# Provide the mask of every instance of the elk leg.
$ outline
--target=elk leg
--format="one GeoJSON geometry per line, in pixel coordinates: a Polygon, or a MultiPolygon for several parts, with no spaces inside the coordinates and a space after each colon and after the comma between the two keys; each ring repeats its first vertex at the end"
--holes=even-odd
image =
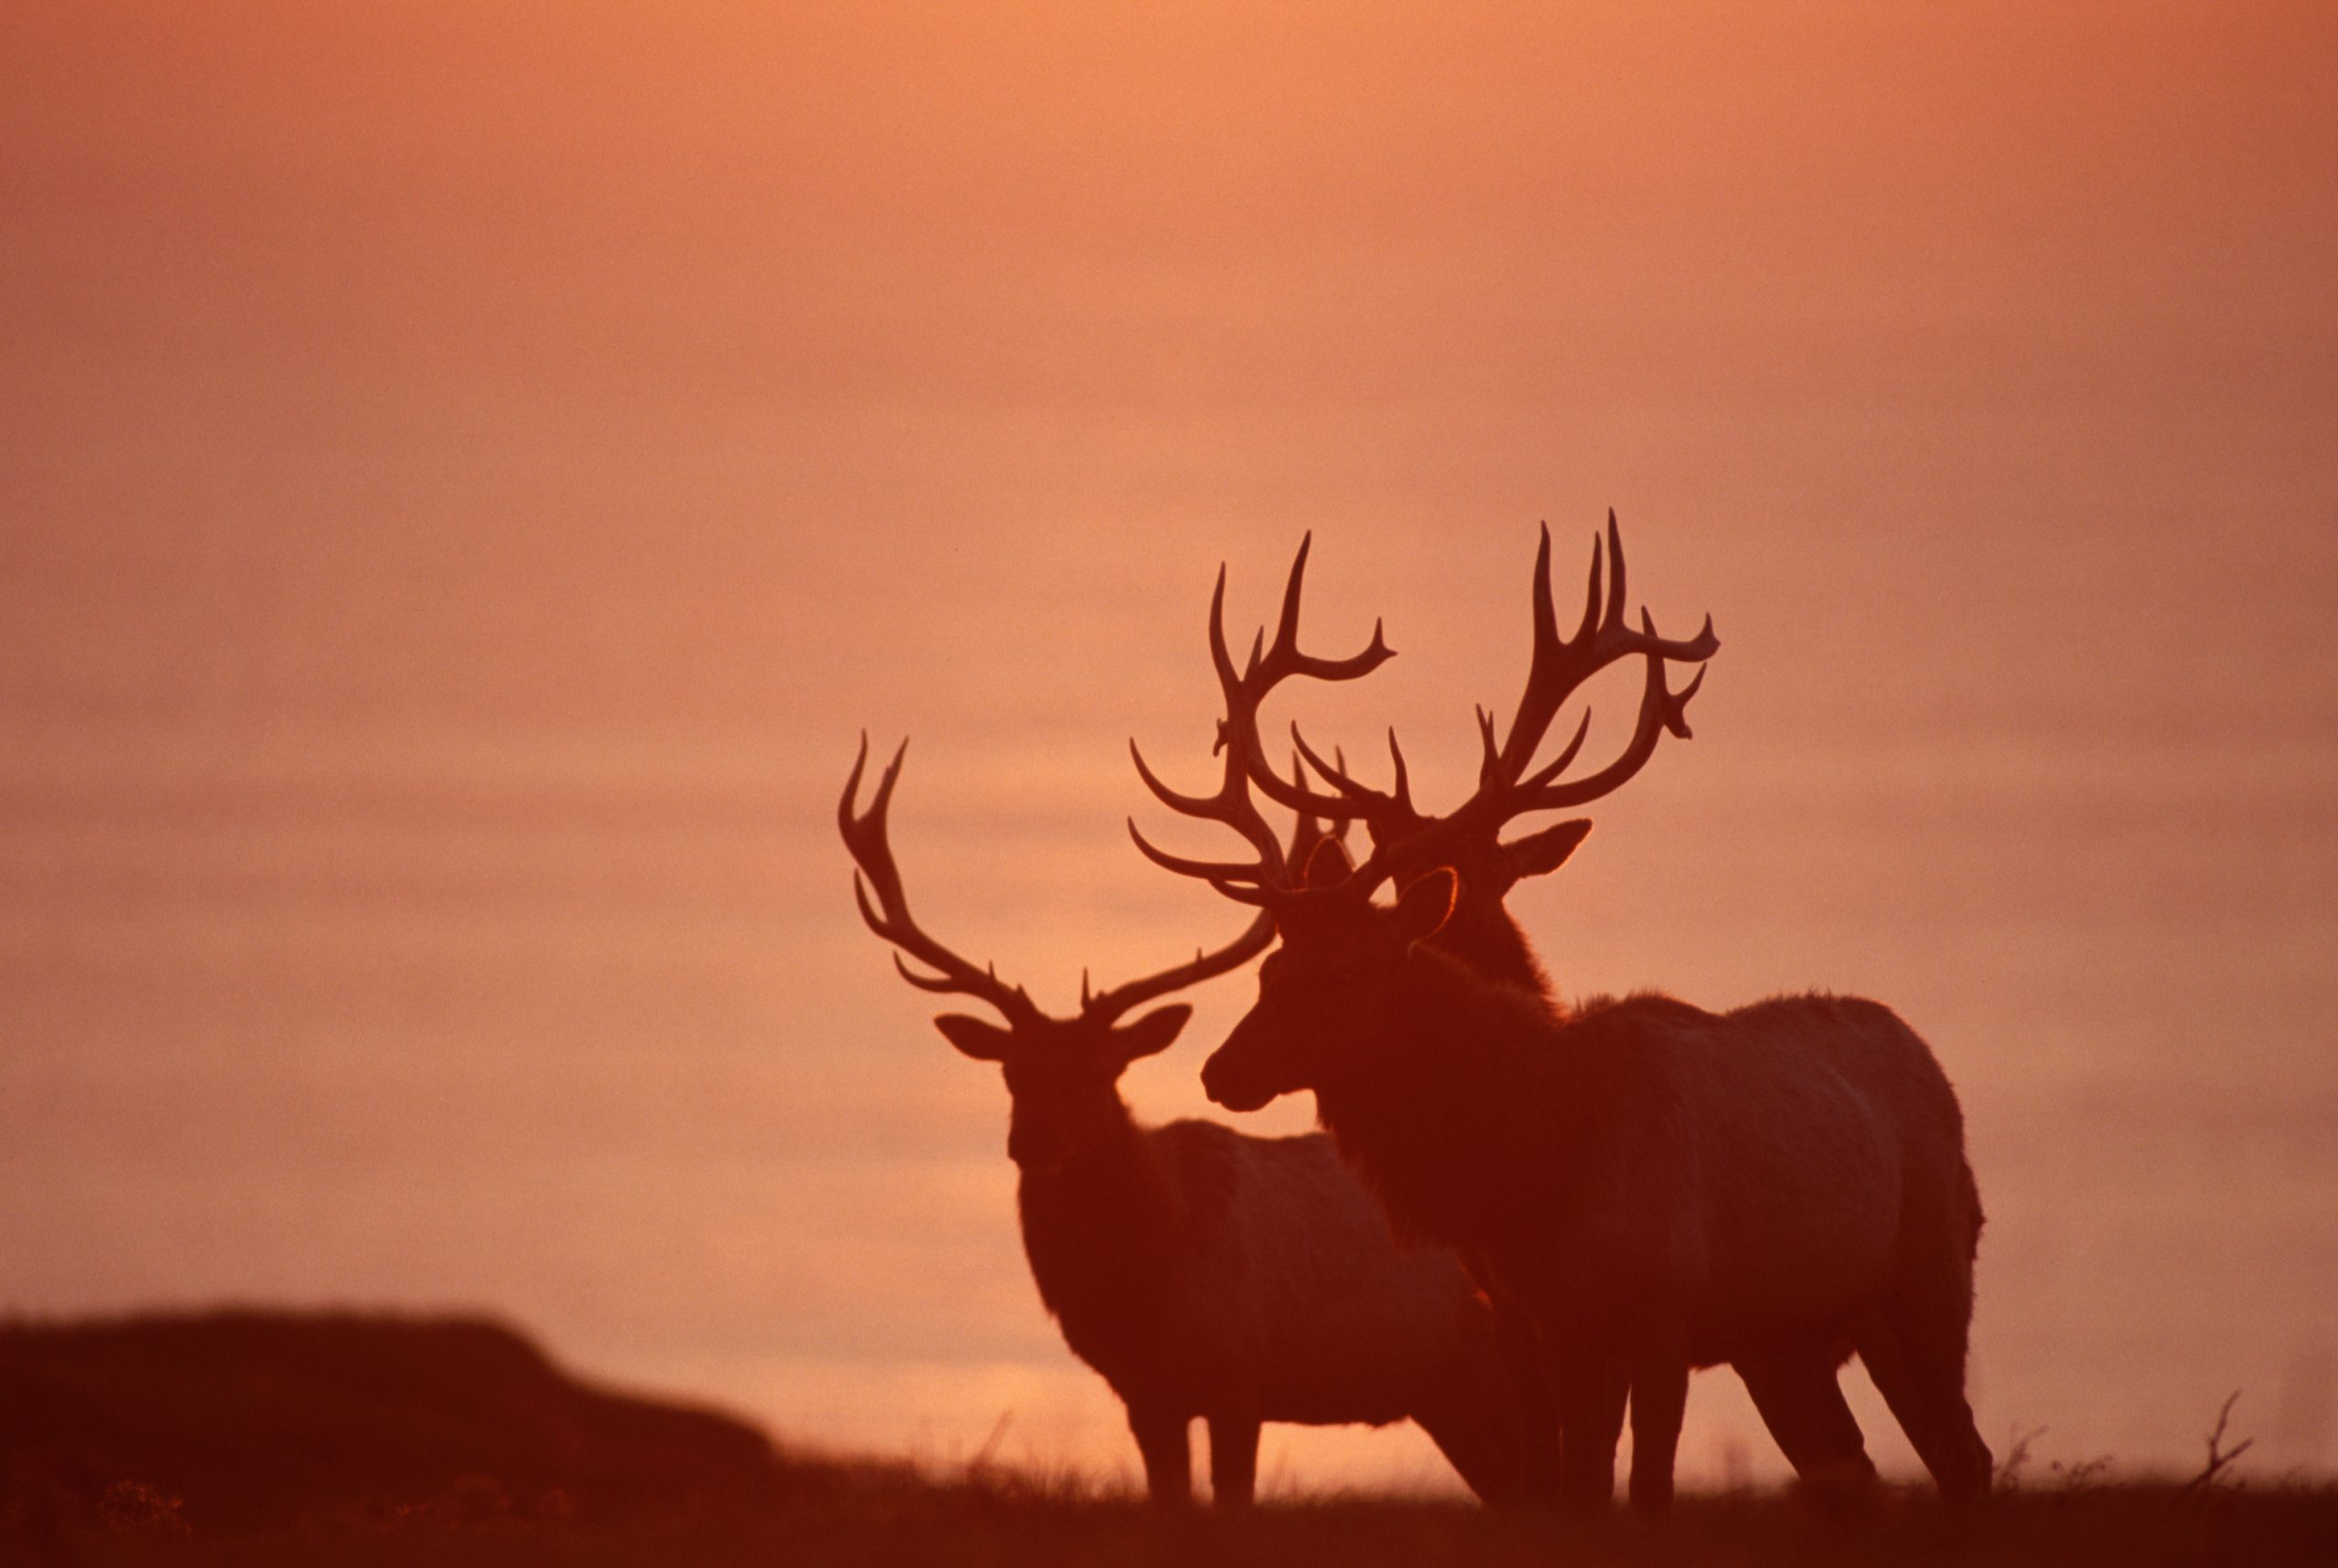
{"type": "Polygon", "coordinates": [[[1896,1303],[1887,1305],[1911,1375],[1923,1394],[1929,1413],[1940,1429],[1940,1444],[1951,1457],[1949,1475],[1934,1472],[1945,1500],[1961,1503],[1974,1501],[1988,1494],[1994,1479],[1994,1458],[1980,1435],[1965,1394],[1970,1292],[1964,1292],[1959,1300],[1940,1303],[1941,1310],[1928,1315],[1896,1303]]]}
{"type": "Polygon", "coordinates": [[[1606,1510],[1613,1499],[1617,1445],[1621,1432],[1629,1381],[1625,1362],[1618,1356],[1572,1348],[1557,1354],[1556,1384],[1564,1437],[1561,1506],[1570,1513],[1590,1514],[1606,1510]]]}
{"type": "Polygon", "coordinates": [[[1411,1415],[1477,1497],[1490,1507],[1509,1508],[1532,1500],[1522,1468],[1522,1436],[1515,1392],[1509,1379],[1492,1368],[1474,1369],[1480,1374],[1448,1378],[1416,1401],[1411,1415]]]}
{"type": "Polygon", "coordinates": [[[1220,1415],[1208,1416],[1209,1458],[1213,1503],[1219,1510],[1248,1508],[1254,1499],[1258,1452],[1261,1423],[1255,1415],[1220,1415]]]}
{"type": "Polygon", "coordinates": [[[1838,1359],[1831,1345],[1807,1342],[1771,1344],[1740,1356],[1733,1363],[1766,1426],[1806,1488],[1819,1500],[1845,1499],[1869,1491],[1876,1479],[1876,1470],[1864,1447],[1863,1436],[1841,1392],[1837,1376],[1838,1359]]]}
{"type": "Polygon", "coordinates": [[[1973,1264],[1983,1215],[1969,1169],[1960,1165],[1903,1193],[1902,1241],[1893,1283],[1881,1300],[1880,1314],[1891,1332],[1878,1352],[1886,1362],[1898,1361],[1890,1372],[1879,1371],[1863,1341],[1859,1348],[1880,1388],[1887,1374],[1905,1384],[1930,1430],[1930,1446],[1917,1445],[1945,1500],[1956,1504],[1985,1498],[1994,1479],[1992,1456],[1978,1433],[1964,1391],[1973,1303],[1973,1264]]]}
{"type": "Polygon", "coordinates": [[[1542,1347],[1539,1330],[1533,1319],[1516,1304],[1491,1297],[1499,1351],[1514,1392],[1522,1440],[1520,1460],[1522,1500],[1531,1503],[1556,1503],[1562,1493],[1563,1459],[1562,1420],[1554,1377],[1542,1347]]]}
{"type": "Polygon", "coordinates": [[[1130,1406],[1128,1418],[1143,1462],[1151,1501],[1159,1508],[1183,1509],[1192,1505],[1192,1489],[1188,1415],[1179,1413],[1130,1406]]]}
{"type": "Polygon", "coordinates": [[[1674,1468],[1690,1373],[1685,1352],[1675,1351],[1670,1353],[1652,1353],[1635,1362],[1630,1377],[1629,1405],[1634,1444],[1629,1486],[1630,1502],[1636,1513],[1653,1516],[1668,1512],[1673,1498],[1674,1468]]]}
{"type": "Polygon", "coordinates": [[[1972,1503],[1985,1494],[1991,1479],[1985,1457],[1988,1452],[1976,1433],[1961,1385],[1948,1388],[1924,1367],[1897,1324],[1879,1311],[1860,1326],[1856,1345],[1868,1372],[1938,1486],[1944,1501],[1954,1504],[1972,1503]]]}

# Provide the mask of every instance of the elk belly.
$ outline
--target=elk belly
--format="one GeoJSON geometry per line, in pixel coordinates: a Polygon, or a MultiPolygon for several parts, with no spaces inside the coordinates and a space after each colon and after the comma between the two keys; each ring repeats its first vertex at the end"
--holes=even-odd
{"type": "Polygon", "coordinates": [[[1379,1425],[1399,1420],[1421,1408],[1424,1397],[1456,1375],[1456,1368],[1492,1353],[1492,1320],[1459,1264],[1448,1251],[1426,1247],[1394,1253],[1384,1236],[1374,1254],[1358,1258],[1357,1290],[1317,1302],[1313,1311],[1281,1337],[1266,1370],[1270,1408],[1289,1410],[1284,1419],[1316,1423],[1361,1422],[1379,1425]]]}
{"type": "Polygon", "coordinates": [[[1424,1388],[1459,1358],[1473,1332],[1491,1332],[1469,1279],[1451,1254],[1430,1248],[1399,1250],[1378,1207],[1322,1136],[1233,1141],[1226,1130],[1205,1123],[1174,1123],[1161,1131],[1165,1145],[1179,1150],[1179,1166],[1195,1173],[1217,1163],[1219,1181],[1195,1184],[1188,1191],[1216,1190],[1215,1223],[1195,1230],[1209,1238],[1193,1273],[1197,1307],[1193,1321],[1217,1338],[1216,1355],[1255,1376],[1258,1410],[1267,1419],[1318,1424],[1393,1422],[1408,1415],[1424,1388]]]}

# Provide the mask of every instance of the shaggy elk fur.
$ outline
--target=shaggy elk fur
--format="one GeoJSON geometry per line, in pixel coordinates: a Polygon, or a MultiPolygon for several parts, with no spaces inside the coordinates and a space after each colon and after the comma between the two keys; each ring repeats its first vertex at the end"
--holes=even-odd
{"type": "MultiPolygon", "coordinates": [[[[866,740],[839,807],[840,829],[876,899],[856,875],[855,892],[869,926],[934,973],[900,972],[922,988],[973,995],[997,1009],[1005,1026],[966,1015],[942,1015],[935,1026],[965,1056],[1001,1064],[1012,1103],[1007,1152],[1018,1169],[1018,1206],[1025,1248],[1040,1295],[1073,1352],[1103,1376],[1125,1405],[1154,1502],[1179,1507],[1191,1500],[1188,1426],[1196,1416],[1208,1422],[1212,1493],[1221,1507],[1252,1500],[1260,1423],[1344,1424],[1417,1420],[1479,1496],[1498,1502],[1519,1495],[1521,1433],[1489,1309],[1451,1252],[1396,1247],[1383,1215],[1322,1136],[1262,1139],[1200,1120],[1146,1128],[1133,1120],[1117,1087],[1126,1067],[1169,1046],[1191,1014],[1177,1004],[1119,1023],[1131,1007],[1246,963],[1271,940],[1263,917],[1234,942],[1184,966],[1091,996],[1071,1018],[1043,1015],[1026,994],[933,942],[911,921],[886,837],[886,811],[902,759],[897,752],[864,816],[853,815],[866,757],[866,740]]],[[[1275,837],[1251,814],[1269,852],[1275,837]]]]}
{"type": "Polygon", "coordinates": [[[1787,1456],[1809,1480],[1857,1488],[1874,1475],[1835,1373],[1855,1347],[1947,1498],[1985,1492],[1991,1466],[1963,1395],[1972,1268],[1981,1216],[1955,1099],[1930,1050],[1886,1008],[1852,999],[1786,998],[1719,1016],[1660,995],[1563,1009],[1501,899],[1521,879],[1555,869],[1589,831],[1578,819],[1503,844],[1498,831],[1516,814],[1579,805],[1614,789],[1646,763],[1663,731],[1686,736],[1687,689],[1669,690],[1662,664],[1711,658],[1711,628],[1678,643],[1624,627],[1621,543],[1611,514],[1606,545],[1615,571],[1603,605],[1597,552],[1582,628],[1561,639],[1549,597],[1547,531],[1536,563],[1535,662],[1506,743],[1480,713],[1485,755],[1477,795],[1442,819],[1414,809],[1399,751],[1392,793],[1373,791],[1300,745],[1333,795],[1275,776],[1257,742],[1258,701],[1288,673],[1347,679],[1387,656],[1380,642],[1351,662],[1308,659],[1294,646],[1303,544],[1273,648],[1235,672],[1213,605],[1212,646],[1227,706],[1224,734],[1260,788],[1290,806],[1365,818],[1375,851],[1360,871],[1332,844],[1319,848],[1296,890],[1143,847],[1155,859],[1275,910],[1284,946],[1262,968],[1260,1002],[1204,1069],[1213,1100],[1243,1110],[1299,1089],[1315,1089],[1322,1120],[1403,1230],[1457,1247],[1497,1302],[1532,1320],[1541,1354],[1521,1383],[1531,1415],[1549,1394],[1564,1434],[1562,1494],[1585,1507],[1606,1499],[1627,1388],[1635,1433],[1633,1501],[1646,1510],[1665,1507],[1689,1367],[1732,1362],[1787,1456]],[[1561,782],[1586,728],[1546,767],[1526,771],[1558,706],[1594,672],[1626,656],[1648,660],[1640,719],[1623,758],[1587,778],[1561,782]],[[1372,908],[1371,890],[1392,877],[1407,889],[1395,910],[1372,908]]]}

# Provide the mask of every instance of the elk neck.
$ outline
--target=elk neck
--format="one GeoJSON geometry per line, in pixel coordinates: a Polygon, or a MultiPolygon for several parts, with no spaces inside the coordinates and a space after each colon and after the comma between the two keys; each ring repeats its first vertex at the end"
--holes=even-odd
{"type": "Polygon", "coordinates": [[[1521,927],[1500,900],[1466,891],[1445,927],[1430,941],[1432,945],[1489,979],[1528,989],[1550,1003],[1555,1000],[1551,980],[1521,927]]]}
{"type": "Polygon", "coordinates": [[[1344,1157],[1374,1191],[1399,1231],[1411,1237],[1482,1252],[1488,1237],[1507,1235],[1520,1205],[1549,1202],[1548,1174],[1570,1169],[1591,1088],[1566,1037],[1571,1031],[1542,993],[1522,982],[1488,978],[1475,962],[1425,945],[1403,964],[1388,1005],[1339,1055],[1337,1068],[1316,1086],[1319,1117],[1344,1157]],[[1540,1195],[1524,1184],[1533,1172],[1540,1195]]]}
{"type": "Polygon", "coordinates": [[[1185,1215],[1176,1187],[1150,1136],[1116,1097],[1120,1116],[1066,1163],[1048,1170],[1021,1172],[1016,1198],[1027,1255],[1044,1303],[1062,1322],[1075,1350],[1092,1362],[1099,1348],[1081,1343],[1083,1326],[1140,1322],[1159,1310],[1184,1248],[1185,1215]]]}

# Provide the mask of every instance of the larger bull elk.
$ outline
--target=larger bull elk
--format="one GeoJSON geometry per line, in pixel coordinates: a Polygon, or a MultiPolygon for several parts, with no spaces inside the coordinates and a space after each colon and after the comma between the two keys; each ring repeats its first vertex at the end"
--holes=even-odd
{"type": "MultiPolygon", "coordinates": [[[[1573,639],[1557,635],[1545,541],[1536,566],[1534,664],[1505,742],[1480,712],[1483,757],[1477,793],[1442,818],[1416,810],[1392,734],[1395,783],[1385,795],[1305,751],[1330,796],[1274,774],[1259,742],[1258,704],[1289,674],[1350,679],[1386,656],[1379,642],[1352,661],[1309,658],[1295,641],[1304,546],[1291,574],[1274,644],[1235,668],[1214,602],[1210,641],[1227,711],[1221,735],[1259,789],[1287,805],[1364,817],[1375,846],[1362,868],[1321,848],[1295,878],[1269,879],[1144,847],[1156,860],[1270,912],[1282,940],[1261,969],[1259,1001],[1206,1066],[1204,1083],[1218,1104],[1252,1110],[1281,1093],[1314,1089],[1322,1121],[1402,1229],[1456,1247],[1496,1300],[1532,1321],[1552,1396],[1564,1439],[1560,1489],[1577,1507],[1605,1503],[1628,1388],[1637,1507],[1666,1507],[1689,1368],[1732,1362],[1789,1457],[1805,1472],[1840,1479],[1870,1472],[1834,1372],[1854,1347],[1946,1497],[1962,1501],[1985,1492],[1991,1466],[1963,1393],[1979,1213],[1955,1096],[1925,1044],[1880,1004],[1819,995],[1782,998],[1720,1016],[1659,994],[1562,1006],[1501,900],[1518,879],[1556,868],[1588,830],[1575,820],[1503,844],[1498,834],[1517,815],[1579,805],[1616,789],[1647,763],[1664,731],[1685,735],[1686,689],[1669,689],[1666,663],[1703,661],[1718,647],[1710,629],[1680,642],[1625,625],[1621,542],[1610,517],[1606,544],[1615,569],[1604,595],[1597,552],[1583,621],[1573,639]],[[1552,763],[1529,770],[1553,718],[1592,674],[1631,657],[1647,659],[1647,682],[1631,742],[1610,766],[1569,781],[1589,720],[1552,763]],[[1393,909],[1370,901],[1392,879],[1401,889],[1393,909]]],[[[1174,807],[1184,802],[1145,770],[1146,782],[1174,807]]]]}

